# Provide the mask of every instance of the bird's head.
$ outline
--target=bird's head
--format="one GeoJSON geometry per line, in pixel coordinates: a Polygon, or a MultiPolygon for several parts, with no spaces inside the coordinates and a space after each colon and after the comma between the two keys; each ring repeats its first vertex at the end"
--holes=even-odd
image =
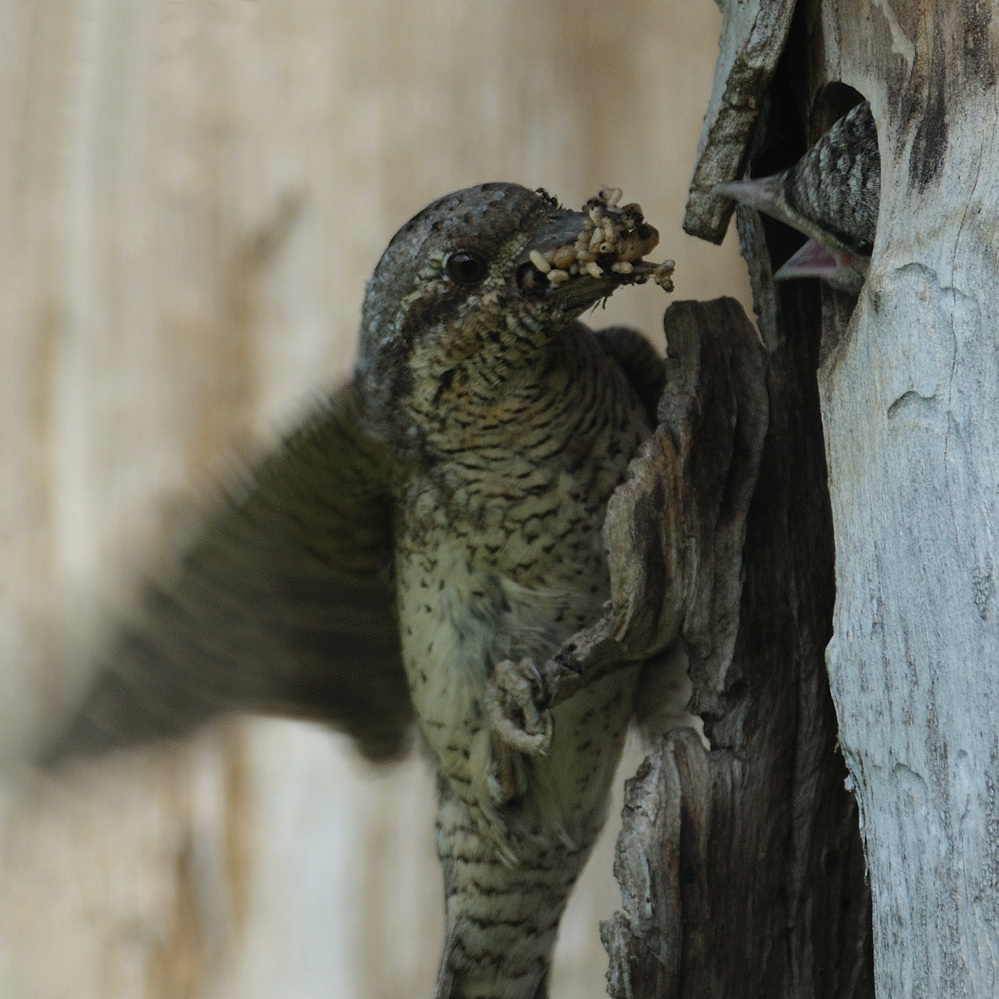
{"type": "Polygon", "coordinates": [[[838,120],[792,167],[771,176],[717,184],[713,191],[768,214],[809,237],[808,241],[773,275],[776,280],[816,276],[838,289],[857,297],[866,279],[876,234],[880,197],[880,158],[876,124],[869,102],[863,101],[838,120]]]}
{"type": "Polygon", "coordinates": [[[567,210],[543,191],[535,192],[514,184],[490,183],[459,191],[435,201],[403,226],[390,242],[369,283],[363,313],[358,374],[375,419],[393,419],[406,408],[432,405],[456,382],[472,378],[496,386],[540,357],[540,348],[587,309],[621,287],[653,279],[669,289],[672,262],[657,265],[643,259],[658,243],[658,232],[645,222],[638,205],[617,206],[620,191],[605,189],[579,212],[567,210]]]}

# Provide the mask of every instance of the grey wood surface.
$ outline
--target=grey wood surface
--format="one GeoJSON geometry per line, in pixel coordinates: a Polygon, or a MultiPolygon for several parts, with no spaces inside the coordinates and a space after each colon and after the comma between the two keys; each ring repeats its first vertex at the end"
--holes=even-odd
{"type": "Polygon", "coordinates": [[[827,656],[843,749],[858,800],[873,896],[876,981],[880,996],[990,996],[999,993],[999,885],[997,841],[999,607],[995,579],[997,517],[999,513],[999,367],[995,331],[999,302],[994,233],[999,204],[997,77],[999,58],[992,4],[923,4],[877,3],[864,18],[856,3],[839,0],[812,7],[811,18],[820,29],[813,91],[830,81],[844,82],[869,96],[878,128],[882,168],[880,214],[870,276],[848,325],[834,309],[826,309],[826,355],[819,376],[837,554],[835,631],[827,656]]]}

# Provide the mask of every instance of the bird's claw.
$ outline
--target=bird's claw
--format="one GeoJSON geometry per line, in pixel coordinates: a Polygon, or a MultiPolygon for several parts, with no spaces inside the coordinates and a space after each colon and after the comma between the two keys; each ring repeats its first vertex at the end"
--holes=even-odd
{"type": "Polygon", "coordinates": [[[545,695],[542,678],[531,658],[525,658],[516,662],[506,659],[497,664],[486,686],[484,701],[491,728],[496,736],[510,748],[530,756],[545,756],[550,749],[554,728],[554,724],[551,711],[543,706],[545,695]]]}

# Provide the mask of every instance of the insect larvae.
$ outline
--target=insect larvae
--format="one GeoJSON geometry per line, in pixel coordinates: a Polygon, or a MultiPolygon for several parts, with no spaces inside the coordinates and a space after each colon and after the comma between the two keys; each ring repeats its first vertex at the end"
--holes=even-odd
{"type": "Polygon", "coordinates": [[[605,185],[600,188],[598,195],[598,199],[611,208],[616,208],[623,194],[623,189],[605,185]]]}
{"type": "Polygon", "coordinates": [[[552,266],[543,254],[538,249],[532,249],[529,256],[531,262],[542,274],[547,274],[552,270],[552,266]]]}
{"type": "Polygon", "coordinates": [[[553,254],[551,262],[551,266],[557,269],[567,269],[572,263],[576,261],[578,255],[575,247],[566,245],[558,248],[553,254]]]}

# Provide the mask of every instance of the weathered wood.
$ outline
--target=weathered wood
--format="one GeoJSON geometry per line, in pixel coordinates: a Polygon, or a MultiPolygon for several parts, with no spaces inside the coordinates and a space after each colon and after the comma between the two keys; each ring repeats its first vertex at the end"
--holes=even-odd
{"type": "Polygon", "coordinates": [[[623,660],[645,660],[681,643],[699,689],[701,708],[715,714],[736,639],[746,517],[767,424],[764,352],[756,331],[735,299],[729,298],[706,302],[682,301],[671,304],[663,319],[666,344],[666,380],[658,412],[660,425],[628,469],[628,477],[611,498],[603,531],[611,575],[612,600],[605,616],[567,642],[543,672],[552,705],[565,700],[580,684],[591,683],[623,660]]]}
{"type": "Polygon", "coordinates": [[[612,560],[612,603],[613,639],[636,655],[654,655],[669,646],[670,656],[646,665],[641,696],[644,726],[660,735],[677,728],[645,762],[626,792],[624,829],[619,840],[615,869],[626,910],[603,925],[603,938],[610,955],[609,992],[614,997],[678,995],[691,963],[690,934],[704,934],[694,949],[703,967],[695,978],[699,987],[719,973],[705,949],[712,898],[707,889],[712,757],[704,750],[702,720],[687,712],[687,700],[694,689],[693,703],[707,719],[718,715],[732,685],[733,649],[739,629],[743,541],[767,423],[764,352],[753,327],[733,299],[704,303],[678,302],[663,317],[667,343],[667,383],[660,405],[660,426],[611,502],[604,534],[612,560]]]}
{"type": "MultiPolygon", "coordinates": [[[[869,894],[866,888],[856,805],[844,787],[845,770],[836,750],[836,723],[822,659],[832,618],[832,534],[814,373],[818,362],[818,300],[812,287],[774,287],[769,252],[786,255],[787,237],[779,227],[739,209],[740,236],[750,268],[761,336],[769,351],[770,425],[742,552],[745,575],[734,656],[699,670],[694,659],[691,710],[701,712],[712,747],[706,754],[689,731],[670,733],[628,788],[625,827],[619,842],[618,867],[626,909],[605,927],[605,941],[611,950],[611,995],[624,997],[711,996],[867,997],[873,995],[869,894]]],[[[759,42],[745,41],[749,53],[742,59],[723,49],[714,88],[748,95],[744,102],[758,108],[773,62],[743,74],[759,42]]],[[[752,143],[765,148],[764,121],[741,129],[738,146],[720,132],[716,151],[702,154],[701,164],[725,160],[742,165],[752,143]]],[[[692,191],[692,211],[701,212],[705,192],[692,191]]]]}
{"type": "Polygon", "coordinates": [[[705,116],[683,224],[687,233],[719,244],[725,235],[732,212],[732,202],[713,192],[717,184],[739,178],[747,162],[749,144],[764,101],[765,93],[783,48],[795,6],[794,0],[725,0],[721,4],[723,19],[713,88],[705,116]]]}
{"type": "Polygon", "coordinates": [[[849,324],[827,308],[824,333],[830,343],[819,376],[837,554],[835,631],[826,659],[840,722],[840,739],[859,803],[873,896],[876,981],[880,996],[993,996],[999,993],[999,867],[997,863],[999,748],[995,726],[999,708],[995,525],[999,516],[999,361],[994,340],[999,297],[995,258],[995,220],[999,212],[996,7],[988,3],[882,2],[869,8],[846,0],[828,0],[805,7],[814,52],[808,90],[820,115],[828,83],[845,83],[870,98],[878,126],[881,157],[881,206],[871,272],[849,324]]]}
{"type": "MultiPolygon", "coordinates": [[[[780,326],[763,330],[773,347],[769,367],[770,423],[742,550],[745,578],[737,615],[738,635],[732,655],[722,641],[717,658],[690,657],[693,695],[689,709],[701,714],[712,748],[706,753],[689,729],[670,733],[629,786],[616,868],[624,897],[624,910],[603,928],[611,955],[611,996],[638,999],[687,996],[740,997],[749,996],[870,997],[869,905],[854,803],[843,787],[844,768],[835,751],[836,728],[822,661],[832,608],[832,544],[814,379],[818,339],[797,323],[816,305],[807,289],[786,289],[767,314],[780,326]]],[[[704,621],[709,634],[719,620],[708,615],[704,621]]],[[[759,231],[745,226],[747,239],[759,231]]]]}
{"type": "MultiPolygon", "coordinates": [[[[999,656],[994,539],[999,458],[993,425],[999,373],[992,329],[999,304],[993,224],[999,209],[996,90],[999,68],[993,5],[985,3],[807,0],[802,4],[775,84],[766,170],[787,166],[853,101],[868,97],[879,129],[882,198],[871,271],[857,303],[829,290],[798,313],[802,332],[822,326],[821,367],[818,374],[835,536],[836,607],[827,661],[842,747],[859,807],[873,902],[874,975],[879,996],[993,996],[999,991],[999,893],[996,858],[998,757],[995,665],[999,656]]],[[[768,244],[779,255],[781,234],[768,224],[768,244]]],[[[779,294],[787,323],[787,304],[795,291],[779,294]]],[[[810,799],[830,805],[830,790],[810,799]]]]}

